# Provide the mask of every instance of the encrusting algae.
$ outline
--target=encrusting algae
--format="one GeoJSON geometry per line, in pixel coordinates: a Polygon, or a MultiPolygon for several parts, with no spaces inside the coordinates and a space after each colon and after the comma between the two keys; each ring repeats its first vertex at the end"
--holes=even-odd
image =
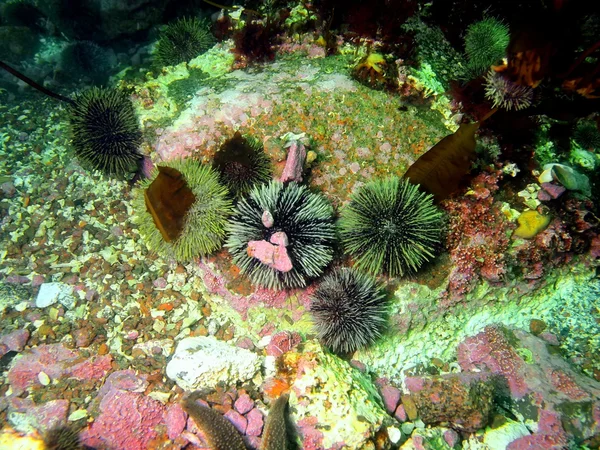
{"type": "Polygon", "coordinates": [[[517,219],[519,226],[514,232],[514,236],[526,239],[531,239],[547,228],[551,220],[551,217],[547,215],[543,215],[534,210],[529,210],[523,212],[517,219]]]}

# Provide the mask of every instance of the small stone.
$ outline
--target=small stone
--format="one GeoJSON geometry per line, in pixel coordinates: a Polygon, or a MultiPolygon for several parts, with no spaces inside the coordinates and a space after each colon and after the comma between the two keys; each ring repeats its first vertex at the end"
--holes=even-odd
{"type": "Polygon", "coordinates": [[[254,407],[254,403],[248,394],[243,394],[238,397],[234,404],[234,407],[237,412],[241,414],[245,414],[249,412],[254,407]]]}
{"type": "Polygon", "coordinates": [[[397,407],[401,395],[400,390],[390,385],[386,385],[381,388],[381,394],[383,399],[384,405],[388,413],[393,414],[397,407]]]}
{"type": "Polygon", "coordinates": [[[44,308],[59,302],[69,309],[73,307],[76,302],[76,299],[73,295],[73,287],[67,284],[58,282],[53,282],[49,283],[43,283],[40,288],[36,301],[36,307],[40,308],[44,308]]]}
{"type": "Polygon", "coordinates": [[[406,422],[408,419],[408,417],[404,407],[401,403],[396,409],[394,416],[399,422],[406,422]]]}
{"type": "Polygon", "coordinates": [[[38,380],[43,386],[47,386],[50,384],[51,380],[50,378],[45,372],[41,371],[38,374],[38,380]]]}
{"type": "Polygon", "coordinates": [[[530,331],[533,335],[537,336],[541,334],[546,328],[547,327],[545,322],[541,320],[537,319],[532,319],[529,325],[530,331]]]}
{"type": "Polygon", "coordinates": [[[271,228],[274,224],[274,219],[271,212],[267,210],[265,210],[262,215],[262,221],[263,225],[267,228],[271,228]]]}
{"type": "Polygon", "coordinates": [[[410,395],[404,395],[400,398],[402,398],[402,404],[407,415],[410,420],[414,420],[416,419],[418,415],[417,408],[414,401],[411,399],[410,395]]]}
{"type": "Polygon", "coordinates": [[[262,413],[256,408],[255,408],[248,412],[246,416],[247,421],[246,436],[259,436],[261,435],[264,423],[262,413]]]}

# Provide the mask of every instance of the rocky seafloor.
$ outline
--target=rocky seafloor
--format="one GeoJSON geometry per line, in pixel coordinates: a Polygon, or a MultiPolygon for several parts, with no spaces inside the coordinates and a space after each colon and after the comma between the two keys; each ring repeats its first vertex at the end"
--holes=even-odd
{"type": "MultiPolygon", "coordinates": [[[[511,236],[518,223],[500,208],[523,209],[523,196],[506,195],[497,184],[512,171],[501,164],[484,169],[475,179],[468,194],[451,200],[444,206],[448,219],[448,249],[413,277],[382,278],[389,296],[389,325],[379,342],[344,359],[330,352],[316,338],[308,311],[314,287],[276,292],[254,287],[235,267],[227,250],[182,265],[149,252],[134,222],[133,185],[82,168],[72,154],[65,109],[52,100],[29,96],[1,104],[0,153],[0,240],[0,423],[4,424],[3,440],[36,435],[65,422],[79,429],[83,444],[96,449],[161,449],[206,448],[207,439],[179,404],[185,392],[209,388],[206,403],[231,421],[249,448],[261,448],[272,403],[283,392],[289,392],[289,417],[299,449],[526,449],[598,448],[600,435],[600,283],[596,274],[599,242],[581,252],[576,249],[577,236],[567,228],[565,216],[555,217],[549,227],[528,241],[511,236]]],[[[130,92],[145,135],[142,150],[155,164],[176,157],[194,157],[208,163],[221,144],[237,131],[261,141],[279,176],[286,161],[285,133],[307,134],[317,158],[303,176],[339,209],[359,186],[378,177],[403,174],[420,155],[458,126],[449,105],[433,98],[407,106],[399,95],[368,88],[348,76],[355,58],[351,53],[325,57],[314,44],[281,45],[275,62],[245,70],[231,70],[232,57],[225,41],[192,62],[167,69],[138,83],[119,81],[130,92]]],[[[574,203],[572,214],[584,208],[574,203]]]]}

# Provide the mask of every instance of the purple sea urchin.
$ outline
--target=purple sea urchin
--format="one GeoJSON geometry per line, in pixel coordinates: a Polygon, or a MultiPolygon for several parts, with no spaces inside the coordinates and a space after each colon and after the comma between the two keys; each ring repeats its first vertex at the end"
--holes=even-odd
{"type": "Polygon", "coordinates": [[[491,69],[485,76],[485,95],[488,100],[492,101],[494,107],[500,107],[507,110],[520,110],[529,107],[533,101],[533,88],[527,86],[523,86],[512,81],[503,75],[491,69]]]}
{"type": "Polygon", "coordinates": [[[332,207],[323,196],[312,192],[306,187],[293,182],[286,184],[273,180],[269,184],[257,186],[247,196],[240,201],[229,222],[229,236],[225,245],[233,256],[233,261],[255,284],[271,289],[297,288],[306,286],[307,280],[320,276],[333,257],[333,244],[335,236],[332,207]],[[291,263],[290,270],[282,271],[249,254],[250,246],[257,243],[273,244],[273,247],[284,247],[291,263]],[[275,242],[282,238],[288,242],[275,242]]]}
{"type": "Polygon", "coordinates": [[[323,278],[313,295],[310,309],[317,334],[322,343],[333,351],[339,353],[350,353],[371,344],[379,338],[386,321],[386,309],[385,294],[381,286],[376,283],[374,279],[353,269],[341,268],[323,278]]]}

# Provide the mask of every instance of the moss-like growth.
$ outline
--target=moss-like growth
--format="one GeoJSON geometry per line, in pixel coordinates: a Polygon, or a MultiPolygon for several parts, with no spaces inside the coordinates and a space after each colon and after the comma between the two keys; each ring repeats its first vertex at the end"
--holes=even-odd
{"type": "Polygon", "coordinates": [[[162,164],[168,167],[172,167],[181,173],[195,197],[195,201],[189,209],[184,220],[183,230],[177,239],[171,242],[167,242],[155,223],[153,217],[146,207],[144,193],[153,180],[145,180],[134,193],[134,222],[138,224],[141,235],[149,249],[166,258],[172,258],[180,262],[186,262],[196,257],[209,254],[220,248],[225,238],[225,229],[227,222],[227,218],[231,212],[231,202],[228,197],[228,191],[219,181],[218,174],[209,166],[203,165],[190,158],[183,160],[175,160],[162,164]]]}
{"type": "Polygon", "coordinates": [[[419,187],[397,177],[391,177],[386,179],[374,181],[365,185],[352,195],[350,203],[342,210],[339,225],[342,241],[346,250],[354,259],[356,266],[375,275],[386,273],[390,276],[402,276],[407,273],[416,272],[423,263],[434,257],[435,247],[439,244],[442,225],[442,213],[433,203],[433,196],[420,191],[419,187]]]}
{"type": "Polygon", "coordinates": [[[161,32],[157,46],[155,56],[158,63],[162,66],[176,65],[180,63],[189,61],[210,48],[216,41],[211,33],[209,22],[195,18],[182,18],[170,24],[161,32]]]}

